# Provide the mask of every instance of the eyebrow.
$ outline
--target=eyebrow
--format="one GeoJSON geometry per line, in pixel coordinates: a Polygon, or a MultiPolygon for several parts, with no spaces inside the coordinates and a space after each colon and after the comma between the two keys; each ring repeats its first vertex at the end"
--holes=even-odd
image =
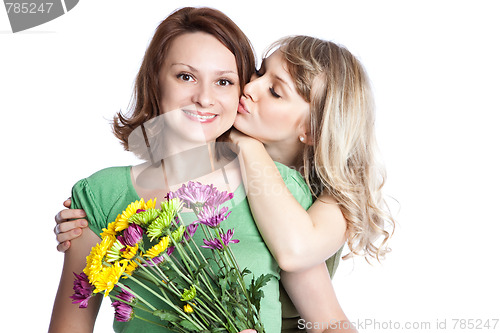
{"type": "MultiPolygon", "coordinates": [[[[218,75],[222,75],[231,74],[237,75],[239,74],[231,70],[221,70],[214,72],[218,75]]],[[[190,65],[182,63],[174,63],[170,66],[172,67],[177,65],[184,66],[188,67],[191,71],[196,72],[198,72],[198,70],[194,67],[190,65]]]]}
{"type": "MultiPolygon", "coordinates": [[[[288,82],[281,77],[273,73],[272,76],[274,78],[284,84],[290,91],[290,92],[294,92],[294,91],[288,82]]],[[[264,58],[262,62],[261,67],[263,67],[266,72],[266,65],[265,65],[267,58],[264,58]]]]}

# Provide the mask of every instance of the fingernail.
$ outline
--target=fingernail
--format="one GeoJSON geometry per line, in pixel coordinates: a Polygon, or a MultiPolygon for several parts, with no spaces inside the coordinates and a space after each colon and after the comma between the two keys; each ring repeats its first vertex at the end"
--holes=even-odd
{"type": "Polygon", "coordinates": [[[87,225],[87,221],[85,220],[81,220],[80,223],[79,223],[81,227],[86,227],[87,225]]]}
{"type": "Polygon", "coordinates": [[[85,211],[81,210],[80,211],[80,215],[81,217],[85,217],[86,216],[85,211]]]}

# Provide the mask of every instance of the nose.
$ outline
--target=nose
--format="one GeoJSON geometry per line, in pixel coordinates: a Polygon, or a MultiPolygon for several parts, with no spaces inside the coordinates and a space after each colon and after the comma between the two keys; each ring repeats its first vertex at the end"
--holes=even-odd
{"type": "Polygon", "coordinates": [[[197,85],[193,95],[193,102],[201,107],[206,108],[214,105],[215,103],[215,98],[214,93],[210,84],[199,82],[197,85]]]}
{"type": "Polygon", "coordinates": [[[244,86],[243,93],[244,96],[251,99],[252,101],[256,101],[258,96],[258,88],[261,80],[256,74],[252,75],[251,81],[249,82],[244,86]]]}

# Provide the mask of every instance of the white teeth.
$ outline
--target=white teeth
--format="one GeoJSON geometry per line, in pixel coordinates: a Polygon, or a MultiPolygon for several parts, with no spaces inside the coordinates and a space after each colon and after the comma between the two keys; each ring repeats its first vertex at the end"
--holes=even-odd
{"type": "Polygon", "coordinates": [[[184,110],[182,111],[184,112],[190,116],[195,117],[199,119],[204,119],[202,120],[211,119],[213,118],[217,115],[204,116],[192,113],[188,111],[184,110]]]}

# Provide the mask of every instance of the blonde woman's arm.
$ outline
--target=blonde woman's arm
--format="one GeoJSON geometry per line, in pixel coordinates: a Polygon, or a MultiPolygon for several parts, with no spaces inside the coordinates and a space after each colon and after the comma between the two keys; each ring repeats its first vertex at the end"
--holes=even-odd
{"type": "Polygon", "coordinates": [[[337,298],[328,272],[325,263],[322,263],[306,270],[299,272],[281,272],[281,280],[284,287],[299,313],[301,317],[298,323],[298,328],[305,329],[309,332],[315,333],[322,332],[334,332],[353,333],[357,332],[356,328],[351,324],[342,309],[337,298]]]}
{"type": "Polygon", "coordinates": [[[262,143],[233,129],[230,135],[231,140],[240,148],[238,156],[248,199],[251,207],[258,207],[258,209],[252,209],[252,213],[265,242],[282,270],[293,272],[310,268],[323,262],[338,251],[345,242],[346,222],[342,213],[336,201],[331,195],[321,194],[307,212],[295,199],[286,186],[274,162],[267,152],[262,143]]]}
{"type": "Polygon", "coordinates": [[[75,278],[73,272],[77,274],[81,273],[86,264],[86,258],[89,254],[92,247],[100,242],[100,238],[88,228],[84,228],[80,237],[73,240],[70,248],[65,253],[64,263],[59,286],[55,300],[49,328],[49,333],[64,333],[68,332],[77,333],[88,333],[93,331],[95,322],[102,298],[100,294],[93,297],[89,300],[88,307],[84,309],[79,308],[77,304],[72,304],[72,300],[70,297],[73,293],[73,282],[75,278]]]}

